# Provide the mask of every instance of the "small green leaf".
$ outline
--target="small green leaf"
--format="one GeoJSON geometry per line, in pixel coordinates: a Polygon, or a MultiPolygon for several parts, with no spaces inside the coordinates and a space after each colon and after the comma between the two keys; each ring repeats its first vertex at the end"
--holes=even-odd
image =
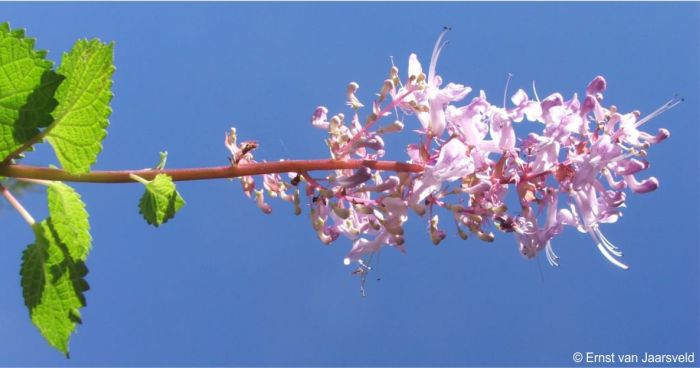
{"type": "Polygon", "coordinates": [[[53,120],[50,114],[57,104],[53,94],[63,78],[52,71],[52,62],[45,59],[45,51],[34,51],[34,39],[26,38],[22,30],[10,30],[8,23],[0,23],[0,162],[22,147],[30,139],[39,134],[38,127],[47,127],[53,120]]]}
{"type": "Polygon", "coordinates": [[[48,199],[49,215],[51,219],[53,227],[61,240],[66,246],[71,257],[75,260],[80,260],[85,261],[90,250],[91,244],[90,227],[88,219],[89,216],[79,194],[73,190],[70,186],[60,182],[53,182],[48,187],[48,199]]]}
{"type": "Polygon", "coordinates": [[[51,219],[47,219],[33,226],[36,238],[35,243],[28,246],[23,254],[23,260],[20,274],[25,304],[29,310],[31,320],[50,344],[68,356],[68,348],[70,336],[81,321],[79,309],[86,305],[83,293],[90,288],[84,278],[88,271],[83,261],[79,260],[73,260],[67,248],[56,235],[51,219]]]}
{"type": "Polygon", "coordinates": [[[55,94],[58,105],[53,112],[54,123],[46,137],[54,149],[63,168],[70,173],[87,173],[102,149],[102,141],[107,135],[106,129],[109,123],[108,118],[111,113],[109,104],[112,97],[111,87],[112,83],[111,77],[115,69],[113,62],[113,43],[105,44],[97,40],[78,40],[70,52],[64,54],[58,71],[65,79],[58,88],[55,94]]]}
{"type": "Polygon", "coordinates": [[[157,227],[163,223],[174,217],[177,212],[184,206],[185,202],[178,192],[172,178],[166,174],[158,174],[151,182],[142,179],[146,190],[140,200],[139,205],[140,212],[148,223],[157,227]]]}
{"type": "Polygon", "coordinates": [[[159,153],[160,157],[159,162],[154,169],[159,170],[163,170],[165,167],[167,160],[168,152],[166,151],[162,151],[159,153]]]}

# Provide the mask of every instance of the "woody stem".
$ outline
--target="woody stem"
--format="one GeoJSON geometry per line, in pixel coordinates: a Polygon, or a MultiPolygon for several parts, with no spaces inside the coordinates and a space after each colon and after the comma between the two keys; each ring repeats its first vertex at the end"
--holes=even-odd
{"type": "Polygon", "coordinates": [[[83,174],[72,174],[60,169],[26,165],[12,165],[0,166],[0,176],[24,179],[32,179],[56,181],[96,183],[132,183],[135,181],[130,175],[135,175],[146,180],[152,180],[157,174],[167,174],[175,181],[185,181],[230,178],[245,176],[279,173],[303,173],[322,170],[355,169],[365,167],[376,170],[419,173],[425,169],[422,165],[390,161],[350,160],[342,161],[326,159],[322,160],[296,160],[273,162],[264,162],[226,166],[174,169],[119,170],[101,171],[94,171],[83,174]]]}

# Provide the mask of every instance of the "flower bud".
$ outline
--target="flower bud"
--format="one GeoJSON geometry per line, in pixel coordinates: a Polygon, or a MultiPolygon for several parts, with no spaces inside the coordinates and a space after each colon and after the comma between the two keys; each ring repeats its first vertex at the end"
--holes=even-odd
{"type": "Polygon", "coordinates": [[[377,130],[377,134],[381,134],[399,132],[403,130],[404,126],[404,125],[401,121],[397,120],[396,120],[390,124],[380,128],[377,130]]]}
{"type": "Polygon", "coordinates": [[[495,238],[495,236],[493,233],[489,232],[488,233],[481,231],[480,231],[476,233],[480,239],[481,240],[487,242],[493,242],[495,238]]]}
{"type": "Polygon", "coordinates": [[[266,214],[270,214],[272,211],[272,209],[270,205],[264,202],[264,197],[263,190],[255,190],[255,197],[257,206],[266,214]]]}
{"type": "Polygon", "coordinates": [[[647,179],[640,182],[636,180],[636,178],[632,175],[624,176],[625,181],[628,185],[630,189],[636,193],[647,193],[656,190],[659,186],[659,181],[655,177],[651,177],[647,179]]]}
{"type": "Polygon", "coordinates": [[[434,245],[439,245],[440,242],[445,239],[446,235],[442,230],[438,228],[439,217],[435,214],[430,221],[429,231],[431,240],[434,245]]]}
{"type": "Polygon", "coordinates": [[[466,240],[468,239],[468,235],[467,233],[463,231],[464,230],[458,227],[458,235],[462,240],[466,240]]]}
{"type": "Polygon", "coordinates": [[[359,89],[359,85],[355,82],[352,82],[348,85],[347,90],[347,105],[356,110],[364,106],[355,95],[355,92],[359,89]]]}
{"type": "Polygon", "coordinates": [[[335,205],[332,205],[332,209],[335,214],[342,219],[346,219],[349,217],[350,213],[348,209],[347,208],[343,208],[337,205],[338,204],[333,204],[335,205]]]}
{"type": "Polygon", "coordinates": [[[327,117],[328,109],[323,106],[318,106],[312,115],[311,120],[312,126],[321,129],[328,130],[329,126],[329,122],[327,121],[327,117]]]}
{"type": "Polygon", "coordinates": [[[337,177],[335,182],[345,188],[350,188],[355,187],[367,181],[371,178],[371,170],[366,167],[362,167],[356,170],[352,175],[346,176],[337,177]]]}
{"type": "Polygon", "coordinates": [[[381,102],[385,100],[386,96],[390,91],[394,90],[395,86],[394,82],[390,79],[386,79],[388,80],[385,80],[379,94],[379,101],[381,102]]]}

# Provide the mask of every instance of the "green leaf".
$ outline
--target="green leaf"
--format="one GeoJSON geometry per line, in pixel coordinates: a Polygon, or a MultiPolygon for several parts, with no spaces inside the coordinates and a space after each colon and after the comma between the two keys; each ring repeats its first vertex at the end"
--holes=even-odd
{"type": "Polygon", "coordinates": [[[48,187],[48,199],[49,215],[51,219],[53,227],[56,233],[65,245],[72,259],[85,261],[90,250],[91,244],[90,227],[88,219],[89,216],[79,194],[73,190],[70,186],[60,182],[53,182],[48,187]]]}
{"type": "Polygon", "coordinates": [[[36,238],[35,243],[28,246],[23,254],[23,260],[20,274],[25,304],[29,310],[31,320],[50,344],[68,356],[68,348],[70,336],[81,321],[79,309],[86,305],[83,293],[90,288],[84,278],[88,271],[83,261],[73,260],[67,248],[56,235],[51,219],[47,219],[33,226],[36,238]]]}
{"type": "Polygon", "coordinates": [[[105,44],[97,40],[78,40],[71,51],[63,55],[61,64],[57,71],[65,78],[54,95],[59,102],[52,115],[55,120],[46,137],[54,149],[63,168],[70,173],[87,173],[102,149],[102,141],[107,135],[106,129],[109,123],[108,118],[111,113],[109,104],[112,97],[111,87],[112,83],[111,77],[115,69],[113,62],[113,43],[105,44]]]}
{"type": "Polygon", "coordinates": [[[23,255],[23,261],[20,274],[25,304],[29,310],[31,319],[50,345],[68,355],[68,347],[70,336],[81,321],[79,309],[85,305],[84,292],[90,288],[84,278],[88,271],[84,263],[91,246],[90,228],[85,207],[78,193],[69,186],[60,182],[49,183],[47,192],[49,212],[49,218],[32,226],[36,237],[35,243],[28,246],[23,255]]]}
{"type": "Polygon", "coordinates": [[[1,23],[0,28],[0,161],[3,161],[16,152],[29,140],[39,134],[38,128],[48,126],[53,120],[50,114],[57,104],[54,94],[62,78],[51,70],[53,63],[45,59],[46,51],[34,51],[34,39],[24,37],[24,30],[10,30],[8,23],[1,23]]]}
{"type": "Polygon", "coordinates": [[[145,192],[141,198],[139,204],[140,211],[147,223],[157,227],[163,223],[174,217],[177,212],[184,206],[185,202],[176,189],[171,177],[166,174],[158,174],[152,181],[140,180],[145,186],[145,192]]]}

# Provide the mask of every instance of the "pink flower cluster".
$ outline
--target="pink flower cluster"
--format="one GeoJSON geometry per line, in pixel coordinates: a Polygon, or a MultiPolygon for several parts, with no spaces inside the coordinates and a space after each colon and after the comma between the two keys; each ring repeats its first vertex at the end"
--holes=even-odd
{"type": "MultiPolygon", "coordinates": [[[[352,111],[349,120],[342,112],[329,117],[326,107],[318,107],[310,118],[313,126],[328,132],[326,142],[333,160],[380,160],[385,154],[384,136],[403,131],[405,119],[414,114],[420,124],[417,142],[407,146],[409,162],[423,166],[423,172],[383,172],[364,167],[354,170],[337,170],[323,177],[312,178],[307,172],[291,173],[285,180],[278,174],[264,175],[264,190],[256,190],[253,177],[240,177],[245,191],[266,214],[272,210],[263,196],[277,197],[295,204],[295,213],[300,214],[300,183],[307,183],[303,195],[308,198],[311,224],[319,239],[327,245],[342,236],[352,240],[352,248],[345,258],[345,264],[358,263],[357,273],[364,275],[370,269],[371,256],[387,245],[405,253],[404,226],[410,210],[426,218],[429,237],[436,246],[446,237],[444,222],[452,222],[457,234],[465,240],[471,234],[484,241],[494,241],[493,230],[514,233],[520,253],[530,259],[543,251],[551,265],[559,265],[550,241],[568,225],[588,234],[604,257],[618,267],[627,268],[620,260],[622,252],[603,235],[600,224],[616,222],[625,203],[627,189],[635,193],[646,193],[658,189],[659,183],[655,177],[644,178],[642,171],[649,167],[646,157],[649,147],[670,137],[665,128],[652,135],[639,129],[642,125],[680,102],[676,97],[643,119],[637,111],[622,113],[614,106],[605,107],[602,102],[607,81],[599,75],[588,84],[581,99],[576,95],[567,100],[557,92],[541,100],[534,91],[534,100],[521,88],[510,99],[511,105],[498,106],[488,101],[484,90],[468,100],[471,88],[461,84],[446,83],[436,73],[436,64],[443,47],[443,32],[435,45],[427,74],[415,54],[410,55],[405,80],[394,65],[371,106],[369,116],[362,123],[358,114],[366,108],[356,95],[358,83],[349,83],[346,102],[352,111]],[[525,120],[534,122],[536,131],[519,140],[513,127],[525,120]],[[505,205],[508,192],[517,196],[515,210],[505,205]]],[[[237,143],[233,130],[226,140],[234,164],[252,162],[253,142],[237,143]]]]}

